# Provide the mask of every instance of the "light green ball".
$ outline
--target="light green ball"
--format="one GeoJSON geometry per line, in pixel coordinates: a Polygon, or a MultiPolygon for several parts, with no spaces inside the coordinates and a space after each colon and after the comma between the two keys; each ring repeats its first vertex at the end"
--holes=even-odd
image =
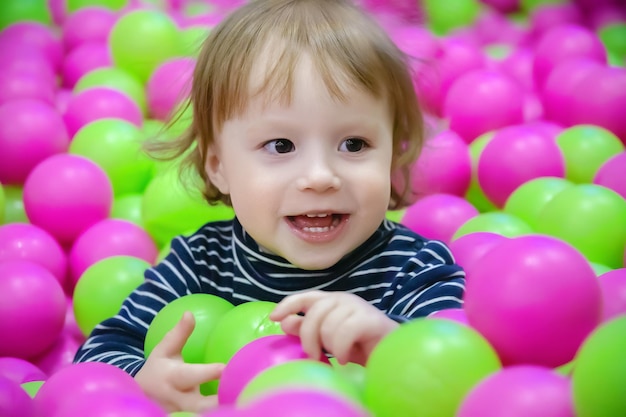
{"type": "Polygon", "coordinates": [[[520,7],[524,12],[529,13],[539,7],[546,5],[563,4],[569,0],[520,0],[520,7]]]}
{"type": "Polygon", "coordinates": [[[24,21],[33,21],[48,25],[52,24],[52,17],[46,0],[2,0],[0,7],[0,30],[1,30],[12,24],[24,21]]]}
{"type": "Polygon", "coordinates": [[[31,398],[34,398],[43,384],[46,382],[44,381],[29,381],[31,382],[26,382],[21,384],[21,386],[31,398]]]}
{"type": "Polygon", "coordinates": [[[5,199],[5,194],[3,185],[0,182],[0,224],[4,223],[5,211],[5,204],[6,206],[5,199]]]}
{"type": "Polygon", "coordinates": [[[181,31],[181,39],[182,55],[187,56],[194,57],[198,56],[204,41],[211,32],[211,28],[204,26],[191,26],[181,31]]]}
{"type": "Polygon", "coordinates": [[[476,0],[425,0],[421,2],[426,16],[427,24],[436,35],[445,35],[455,29],[469,26],[473,24],[480,13],[482,9],[480,2],[476,0]]]}
{"type": "Polygon", "coordinates": [[[477,169],[480,156],[485,147],[493,137],[495,133],[493,132],[488,132],[481,135],[471,142],[468,147],[471,160],[472,172],[470,184],[464,198],[469,201],[479,212],[483,213],[498,210],[498,209],[487,197],[482,190],[478,181],[477,169]]]}
{"type": "Polygon", "coordinates": [[[533,233],[533,229],[525,222],[516,216],[500,211],[493,211],[480,214],[468,220],[462,225],[457,230],[453,236],[453,240],[465,235],[476,232],[489,232],[504,236],[509,238],[514,237],[521,236],[533,233]]]}
{"type": "Polygon", "coordinates": [[[73,309],[77,324],[84,335],[88,336],[96,325],[118,313],[123,302],[133,290],[144,281],[144,271],[150,267],[149,263],[141,259],[130,256],[120,255],[105,258],[93,264],[82,274],[75,287],[73,298],[73,309]]]}
{"type": "Polygon", "coordinates": [[[19,186],[12,186],[4,185],[4,223],[30,223],[24,208],[23,195],[23,188],[19,186]]]}
{"type": "Polygon", "coordinates": [[[111,213],[109,217],[126,220],[139,226],[144,228],[142,214],[142,209],[143,195],[139,193],[134,194],[126,194],[116,197],[113,202],[111,213]]]}
{"type": "Polygon", "coordinates": [[[125,14],[115,23],[109,36],[109,44],[114,64],[134,76],[141,82],[145,84],[153,72],[160,64],[169,59],[181,55],[182,51],[180,33],[174,21],[164,12],[159,10],[139,9],[125,14]]]}
{"type": "Polygon", "coordinates": [[[67,11],[71,13],[76,11],[82,8],[94,6],[98,6],[107,8],[113,10],[119,10],[126,6],[129,0],[66,0],[67,11]]]}

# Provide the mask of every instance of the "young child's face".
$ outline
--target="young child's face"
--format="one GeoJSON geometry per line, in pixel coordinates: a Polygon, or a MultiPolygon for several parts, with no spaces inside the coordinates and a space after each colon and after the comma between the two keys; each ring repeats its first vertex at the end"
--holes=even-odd
{"type": "Polygon", "coordinates": [[[245,113],[226,122],[216,137],[216,146],[209,153],[207,171],[213,183],[224,193],[230,195],[234,210],[245,229],[265,250],[285,258],[293,264],[305,269],[323,269],[331,266],[370,237],[384,218],[389,203],[392,156],[392,120],[387,102],[360,90],[352,90],[345,102],[333,99],[309,59],[302,59],[296,69],[292,100],[289,105],[278,102],[265,104],[262,98],[252,98],[245,113]]]}

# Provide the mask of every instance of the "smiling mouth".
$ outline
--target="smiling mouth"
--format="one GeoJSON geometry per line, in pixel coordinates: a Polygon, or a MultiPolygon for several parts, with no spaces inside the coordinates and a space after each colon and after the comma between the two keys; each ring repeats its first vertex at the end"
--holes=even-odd
{"type": "Polygon", "coordinates": [[[326,234],[334,230],[348,218],[348,214],[334,213],[321,213],[319,214],[310,214],[294,216],[288,216],[287,218],[293,227],[302,232],[309,234],[326,234]]]}

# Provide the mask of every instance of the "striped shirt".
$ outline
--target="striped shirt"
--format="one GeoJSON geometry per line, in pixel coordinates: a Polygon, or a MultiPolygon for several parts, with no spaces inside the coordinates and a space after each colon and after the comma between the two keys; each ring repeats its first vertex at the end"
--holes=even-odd
{"type": "Polygon", "coordinates": [[[205,293],[216,295],[236,305],[251,301],[279,301],[288,295],[309,290],[344,291],[360,296],[398,322],[428,315],[438,310],[461,307],[465,281],[464,272],[454,261],[449,249],[439,241],[427,240],[401,225],[385,220],[369,239],[329,269],[313,271],[300,269],[280,257],[265,253],[245,231],[236,219],[209,223],[189,237],[177,237],[172,241],[170,253],[159,264],[146,270],[144,282],[126,299],[117,315],[99,324],[76,354],[75,362],[99,361],[114,365],[134,376],[144,363],[144,341],[148,328],[158,311],[171,301],[188,294],[205,293]]]}

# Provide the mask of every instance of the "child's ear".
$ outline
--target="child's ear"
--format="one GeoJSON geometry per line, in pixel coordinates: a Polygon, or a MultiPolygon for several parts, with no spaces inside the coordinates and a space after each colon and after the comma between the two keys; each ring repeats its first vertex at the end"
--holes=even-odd
{"type": "Polygon", "coordinates": [[[229,194],[229,189],[227,177],[224,171],[219,151],[216,145],[212,145],[208,147],[205,161],[205,170],[208,177],[211,182],[221,193],[225,195],[229,194]]]}

